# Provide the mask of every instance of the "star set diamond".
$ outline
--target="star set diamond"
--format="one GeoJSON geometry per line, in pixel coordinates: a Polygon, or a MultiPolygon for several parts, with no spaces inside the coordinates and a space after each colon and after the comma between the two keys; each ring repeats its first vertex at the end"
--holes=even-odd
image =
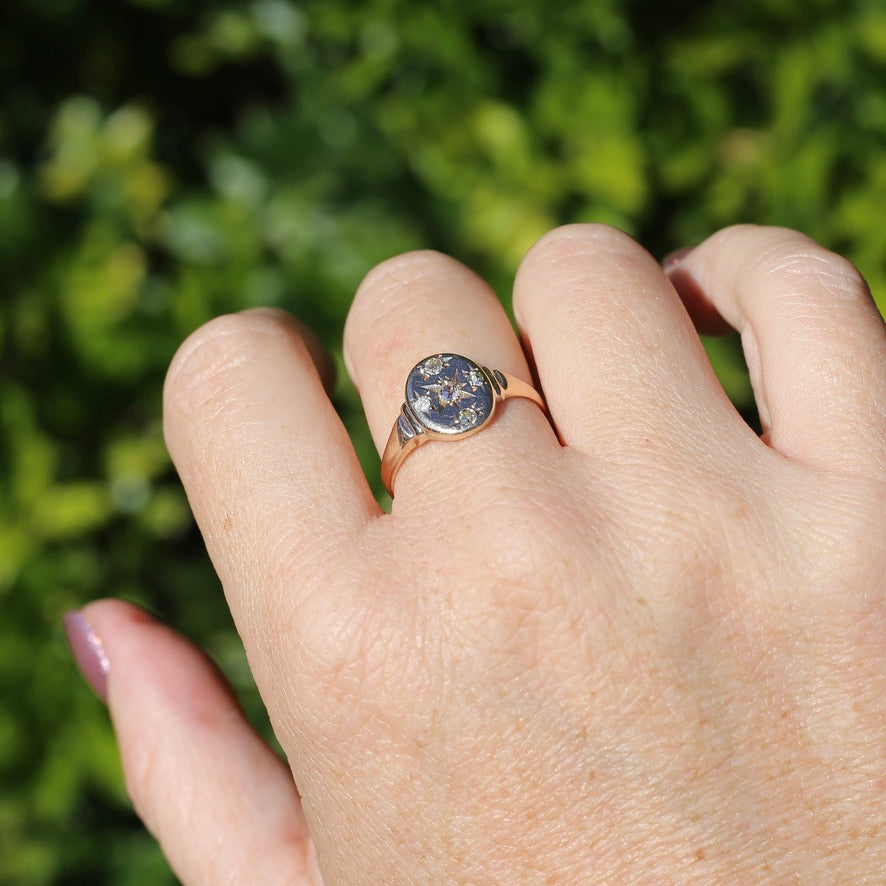
{"type": "Polygon", "coordinates": [[[428,358],[414,367],[407,380],[406,389],[406,399],[417,421],[426,428],[440,433],[453,434],[464,433],[480,426],[491,414],[493,399],[488,380],[479,366],[466,358],[453,354],[439,354],[428,358]]]}

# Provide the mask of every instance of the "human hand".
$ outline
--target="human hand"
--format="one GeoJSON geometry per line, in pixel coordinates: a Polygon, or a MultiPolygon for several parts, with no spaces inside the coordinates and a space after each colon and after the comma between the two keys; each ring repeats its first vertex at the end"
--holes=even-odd
{"type": "Polygon", "coordinates": [[[491,425],[467,440],[431,443],[409,457],[400,471],[391,515],[381,514],[326,394],[311,336],[275,312],[249,312],[212,321],[184,343],[170,370],[165,393],[167,441],[218,573],[291,773],[246,725],[222,679],[191,645],[124,603],[91,603],[71,631],[83,661],[85,621],[103,645],[110,672],[92,677],[107,692],[132,800],[185,884],[257,883],[398,883],[873,883],[885,871],[886,699],[886,332],[864,284],[850,264],[792,231],[744,226],[720,231],[666,272],[627,236],[602,226],[573,226],[553,231],[533,248],[519,270],[514,297],[524,349],[491,291],[462,265],[435,253],[413,253],[382,264],[361,285],[345,329],[345,357],[380,449],[399,410],[405,373],[427,354],[450,350],[528,380],[530,351],[557,434],[542,411],[524,399],[507,402],[491,425]],[[723,321],[740,330],[765,431],[763,443],[738,416],[712,374],[689,314],[702,326],[723,321]]]}

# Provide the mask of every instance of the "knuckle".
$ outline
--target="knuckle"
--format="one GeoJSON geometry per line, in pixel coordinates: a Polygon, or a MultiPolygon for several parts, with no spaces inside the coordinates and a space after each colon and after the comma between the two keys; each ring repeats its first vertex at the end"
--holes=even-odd
{"type": "MultiPolygon", "coordinates": [[[[392,628],[396,620],[383,601],[373,603],[356,588],[340,584],[331,590],[328,585],[301,597],[286,619],[286,630],[277,633],[278,639],[282,636],[295,660],[295,669],[307,692],[319,693],[321,698],[336,696],[341,700],[360,698],[367,684],[390,662],[398,658],[392,647],[396,644],[397,631],[392,628]]],[[[324,702],[322,709],[329,709],[324,702]]]]}
{"type": "Polygon", "coordinates": [[[740,242],[748,256],[746,272],[763,287],[771,289],[776,295],[787,296],[798,293],[811,294],[825,292],[831,299],[854,300],[868,297],[869,291],[866,282],[856,267],[846,258],[828,249],[800,232],[784,228],[737,225],[721,231],[711,239],[725,241],[720,245],[729,248],[740,242]]]}
{"type": "Polygon", "coordinates": [[[455,260],[438,251],[427,249],[412,251],[392,257],[378,264],[367,273],[359,286],[348,316],[348,322],[362,321],[366,312],[376,313],[379,307],[391,299],[400,297],[404,290],[412,290],[425,279],[451,271],[453,267],[461,267],[455,260]]]}
{"type": "Polygon", "coordinates": [[[546,531],[527,521],[502,516],[497,534],[496,549],[491,559],[491,565],[498,582],[505,590],[506,596],[513,591],[533,590],[539,586],[549,584],[557,565],[562,560],[554,554],[560,544],[555,538],[556,532],[546,531]]]}
{"type": "Polygon", "coordinates": [[[332,595],[319,590],[306,595],[300,600],[291,617],[291,631],[287,631],[299,664],[297,671],[311,683],[323,686],[333,683],[352,666],[351,662],[362,658],[366,642],[363,620],[352,608],[344,602],[340,594],[332,595]]]}
{"type": "Polygon", "coordinates": [[[455,259],[434,250],[418,250],[390,258],[372,269],[360,284],[347,316],[344,329],[344,352],[351,372],[359,387],[361,366],[374,366],[374,375],[385,375],[387,369],[401,371],[400,361],[415,348],[416,332],[427,327],[428,303],[445,293],[458,288],[469,290],[479,299],[485,292],[494,297],[471,271],[455,259]]]}
{"type": "Polygon", "coordinates": [[[590,256],[601,257],[626,254],[635,259],[638,253],[645,254],[644,250],[628,235],[622,231],[609,225],[597,223],[562,225],[543,235],[530,249],[523,261],[522,268],[532,268],[537,265],[548,267],[576,257],[586,259],[590,256]]]}
{"type": "Polygon", "coordinates": [[[161,779],[158,772],[158,761],[153,746],[148,741],[137,741],[120,745],[125,789],[136,811],[149,830],[156,835],[160,826],[155,813],[159,805],[155,798],[160,787],[161,779]]]}
{"type": "Polygon", "coordinates": [[[459,285],[468,286],[480,292],[483,287],[478,287],[478,278],[459,261],[438,251],[426,249],[408,252],[388,259],[369,271],[359,286],[346,319],[344,332],[345,344],[362,339],[367,330],[382,331],[407,325],[404,320],[404,313],[407,317],[413,312],[423,312],[426,299],[438,296],[444,285],[447,289],[459,285]]]}
{"type": "Polygon", "coordinates": [[[427,678],[426,653],[416,652],[424,633],[418,623],[410,622],[408,613],[384,600],[356,602],[351,598],[361,592],[336,591],[332,593],[318,592],[303,598],[296,610],[291,628],[283,632],[287,645],[286,654],[302,723],[319,742],[328,742],[340,749],[354,741],[373,741],[395,720],[399,720],[422,694],[427,678]]]}
{"type": "Polygon", "coordinates": [[[269,337],[279,333],[282,321],[270,313],[247,313],[223,315],[213,319],[191,334],[179,348],[170,365],[164,387],[164,402],[167,408],[178,406],[184,409],[202,406],[208,396],[212,397],[219,387],[223,387],[232,372],[255,361],[267,345],[269,337]]]}
{"type": "Polygon", "coordinates": [[[544,310],[552,294],[557,294],[567,300],[580,289],[593,294],[612,290],[612,281],[616,279],[621,289],[648,291],[650,274],[660,275],[659,265],[640,245],[624,232],[604,224],[573,224],[554,229],[542,237],[528,252],[520,266],[514,290],[515,310],[520,311],[527,305],[535,304],[538,310],[544,310]]]}
{"type": "Polygon", "coordinates": [[[880,606],[885,602],[882,594],[884,574],[886,570],[886,531],[883,526],[882,515],[886,509],[886,484],[865,480],[854,483],[844,480],[839,503],[826,514],[818,515],[803,527],[803,537],[816,540],[806,557],[810,574],[819,577],[820,593],[826,588],[831,588],[840,601],[853,589],[858,589],[859,596],[880,606]]]}
{"type": "MultiPolygon", "coordinates": [[[[729,247],[759,236],[761,232],[768,230],[777,230],[750,223],[736,223],[720,229],[710,236],[709,242],[719,247],[729,247]]],[[[788,229],[776,229],[786,231],[788,229]]]]}
{"type": "Polygon", "coordinates": [[[830,295],[843,299],[854,300],[867,292],[867,286],[859,271],[846,259],[816,244],[806,243],[780,244],[769,254],[761,255],[759,262],[763,265],[757,270],[764,282],[775,282],[779,290],[807,292],[811,289],[822,289],[830,295]]]}
{"type": "Polygon", "coordinates": [[[543,624],[559,623],[559,618],[571,595],[568,590],[576,582],[573,575],[574,559],[567,554],[579,541],[580,530],[574,522],[568,527],[558,513],[560,505],[551,493],[514,490],[502,498],[503,504],[486,508],[484,524],[475,527],[481,538],[489,539],[485,545],[488,553],[483,564],[472,564],[473,580],[464,582],[465,592],[459,595],[464,615],[484,634],[483,643],[493,641],[495,648],[508,650],[521,638],[527,640],[524,648],[532,650],[544,639],[536,635],[543,624]],[[540,501],[550,517],[542,526],[536,518],[540,501]]]}

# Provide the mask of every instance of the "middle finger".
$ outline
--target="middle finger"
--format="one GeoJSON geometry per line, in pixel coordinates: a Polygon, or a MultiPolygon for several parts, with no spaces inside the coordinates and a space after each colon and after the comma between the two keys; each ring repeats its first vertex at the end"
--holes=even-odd
{"type": "MultiPolygon", "coordinates": [[[[529,381],[530,374],[522,348],[497,297],[482,280],[460,263],[437,252],[418,251],[388,260],[369,273],[358,290],[345,326],[344,351],[347,368],[361,395],[373,439],[381,454],[404,399],[404,382],[415,363],[433,354],[449,352],[463,355],[479,364],[529,381]]],[[[462,491],[499,467],[523,463],[545,447],[559,448],[544,412],[527,400],[515,398],[504,404],[492,427],[466,439],[432,442],[407,458],[397,478],[397,496],[416,488],[423,497],[433,490],[436,498],[445,490],[462,491]]]]}

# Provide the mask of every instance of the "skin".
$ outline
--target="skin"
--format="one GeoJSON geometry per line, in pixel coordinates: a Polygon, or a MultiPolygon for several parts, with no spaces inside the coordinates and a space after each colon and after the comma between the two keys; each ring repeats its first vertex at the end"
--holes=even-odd
{"type": "Polygon", "coordinates": [[[323,386],[324,361],[307,330],[275,311],[219,317],[189,337],[170,368],[165,391],[165,432],[289,767],[250,731],[221,675],[185,640],[125,603],[101,600],[84,609],[109,658],[108,696],[133,804],[186,884],[609,883],[876,883],[886,868],[886,532],[886,331],[863,280],[849,263],[794,231],[742,226],[719,231],[666,271],[629,237],[605,226],[572,226],[552,231],[531,250],[519,269],[513,297],[523,346],[491,291],[465,267],[435,252],[417,252],[389,260],[366,276],[344,330],[346,360],[380,450],[400,406],[404,375],[419,358],[448,349],[528,380],[530,353],[553,420],[527,401],[508,401],[492,426],[462,442],[429,444],[408,458],[398,476],[392,514],[381,514],[323,386]],[[706,360],[692,320],[704,328],[727,325],[740,331],[765,429],[762,440],[735,413],[706,360]]]}

